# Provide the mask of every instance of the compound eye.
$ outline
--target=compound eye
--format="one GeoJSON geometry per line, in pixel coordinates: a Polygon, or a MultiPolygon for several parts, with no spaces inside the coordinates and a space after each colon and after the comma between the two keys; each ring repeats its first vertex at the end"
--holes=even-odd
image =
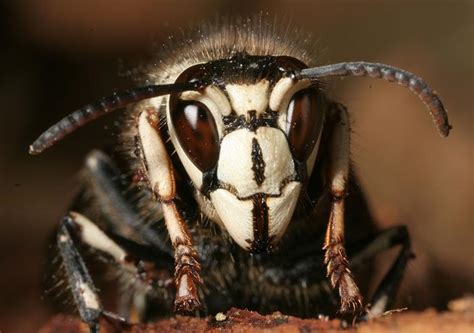
{"type": "Polygon", "coordinates": [[[290,144],[291,150],[296,159],[300,161],[306,161],[313,150],[317,141],[322,128],[323,118],[323,110],[318,108],[318,95],[315,89],[308,88],[297,92],[292,98],[288,106],[287,117],[287,122],[285,130],[290,144]]]}
{"type": "Polygon", "coordinates": [[[204,104],[196,101],[188,101],[178,100],[174,108],[171,113],[171,120],[179,141],[187,155],[196,166],[203,172],[208,170],[217,164],[219,145],[217,128],[212,114],[204,104]]]}

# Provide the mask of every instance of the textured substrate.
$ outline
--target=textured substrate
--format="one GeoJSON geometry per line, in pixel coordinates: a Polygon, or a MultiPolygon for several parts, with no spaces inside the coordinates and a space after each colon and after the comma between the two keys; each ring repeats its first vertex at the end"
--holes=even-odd
{"type": "MultiPolygon", "coordinates": [[[[390,333],[394,332],[415,333],[445,332],[449,333],[462,332],[470,333],[474,332],[474,298],[466,298],[449,303],[450,312],[439,312],[429,309],[423,312],[413,312],[409,311],[389,314],[381,318],[355,326],[347,327],[339,320],[329,320],[325,318],[313,319],[301,319],[276,313],[271,315],[263,316],[255,312],[233,308],[224,314],[219,314],[215,317],[197,318],[178,316],[172,318],[161,320],[155,323],[130,327],[126,332],[140,333],[171,332],[227,332],[250,333],[265,332],[290,333],[329,332],[361,333],[376,332],[390,333]]],[[[60,315],[55,317],[41,329],[39,333],[71,333],[88,332],[87,327],[75,318],[60,315]]],[[[117,332],[117,329],[103,323],[101,333],[117,332]]]]}

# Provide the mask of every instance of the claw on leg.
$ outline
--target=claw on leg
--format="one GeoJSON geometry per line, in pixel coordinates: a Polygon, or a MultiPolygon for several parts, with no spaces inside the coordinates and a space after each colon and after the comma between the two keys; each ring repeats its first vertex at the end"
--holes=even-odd
{"type": "Polygon", "coordinates": [[[341,304],[340,313],[359,313],[363,310],[362,299],[358,288],[349,271],[344,274],[339,283],[339,293],[341,296],[341,304]]]}
{"type": "Polygon", "coordinates": [[[348,266],[348,261],[342,244],[328,244],[323,248],[326,250],[325,261],[327,268],[327,274],[330,279],[332,287],[337,289],[341,300],[340,313],[358,313],[363,310],[362,299],[359,289],[356,283],[348,266]]]}
{"type": "Polygon", "coordinates": [[[198,310],[201,306],[197,289],[197,284],[202,284],[203,282],[199,274],[200,270],[200,265],[197,259],[197,253],[190,245],[179,244],[176,249],[175,260],[176,261],[175,274],[176,290],[177,290],[175,302],[175,311],[182,313],[190,313],[198,310]]]}
{"type": "Polygon", "coordinates": [[[197,289],[195,284],[193,280],[187,274],[183,274],[177,285],[178,290],[176,295],[175,304],[175,311],[181,313],[191,313],[199,309],[201,306],[197,293],[197,289]]]}

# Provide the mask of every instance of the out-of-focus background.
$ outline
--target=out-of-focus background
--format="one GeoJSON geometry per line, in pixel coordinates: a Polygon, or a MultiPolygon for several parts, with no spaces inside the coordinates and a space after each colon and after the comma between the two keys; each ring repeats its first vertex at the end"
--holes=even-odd
{"type": "Polygon", "coordinates": [[[454,129],[448,139],[439,138],[424,107],[417,98],[404,88],[377,80],[357,78],[333,81],[330,93],[348,106],[354,121],[353,158],[373,211],[383,227],[402,223],[407,224],[411,232],[417,259],[410,264],[400,295],[399,305],[413,308],[444,307],[449,299],[474,291],[473,113],[473,71],[474,3],[470,1],[230,1],[138,0],[134,1],[100,0],[67,1],[61,0],[0,1],[0,332],[35,332],[51,314],[39,283],[48,237],[74,196],[77,186],[75,178],[87,151],[112,141],[110,126],[119,117],[111,115],[83,129],[49,151],[37,157],[28,156],[27,149],[32,140],[51,124],[76,108],[116,90],[132,86],[132,82],[119,76],[121,63],[149,56],[151,42],[157,42],[181,28],[222,14],[247,16],[263,11],[281,18],[290,17],[294,25],[311,33],[319,42],[321,63],[362,60],[388,63],[415,72],[427,80],[439,93],[448,109],[454,129]]]}

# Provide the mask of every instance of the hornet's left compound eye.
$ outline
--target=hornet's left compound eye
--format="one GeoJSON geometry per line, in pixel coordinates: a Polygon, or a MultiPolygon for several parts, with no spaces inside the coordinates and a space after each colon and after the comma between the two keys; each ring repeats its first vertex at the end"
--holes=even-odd
{"type": "Polygon", "coordinates": [[[300,161],[306,161],[312,152],[319,137],[323,122],[323,111],[321,105],[318,100],[318,92],[314,89],[309,88],[298,92],[293,96],[288,106],[287,115],[287,124],[285,129],[293,155],[300,161]]]}
{"type": "Polygon", "coordinates": [[[208,170],[215,166],[217,162],[219,150],[218,131],[212,114],[204,104],[196,101],[188,101],[178,100],[171,113],[171,120],[175,129],[179,142],[183,149],[194,164],[203,172],[208,170]]]}

